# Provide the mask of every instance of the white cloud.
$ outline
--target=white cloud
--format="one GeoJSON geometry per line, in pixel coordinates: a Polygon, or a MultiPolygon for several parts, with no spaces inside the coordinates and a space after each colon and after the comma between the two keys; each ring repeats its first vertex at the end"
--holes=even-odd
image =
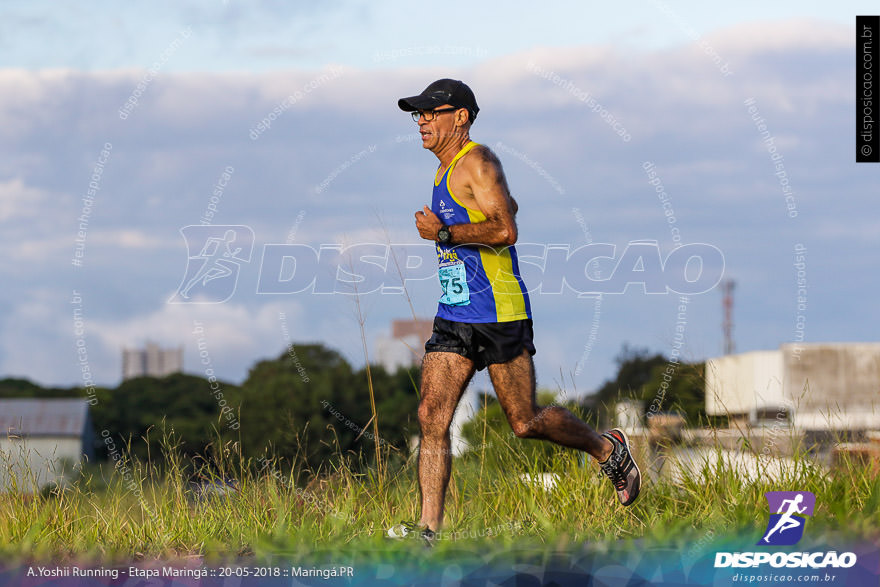
{"type": "Polygon", "coordinates": [[[144,231],[136,229],[121,229],[113,230],[97,231],[89,235],[89,243],[96,246],[122,248],[125,249],[144,249],[167,248],[175,246],[178,243],[152,236],[144,231]]]}
{"type": "MultiPolygon", "coordinates": [[[[160,74],[126,121],[116,114],[143,75],[142,69],[95,73],[0,70],[0,119],[12,126],[0,148],[0,210],[6,266],[20,278],[4,283],[3,370],[62,381],[76,375],[75,364],[60,365],[71,352],[66,300],[42,298],[49,283],[61,292],[82,289],[88,300],[90,345],[107,381],[118,378],[119,350],[150,339],[191,349],[193,320],[203,321],[213,357],[239,379],[257,358],[277,355],[282,347],[278,312],[286,311],[294,340],[324,340],[357,362],[359,345],[352,298],[340,296],[261,297],[255,294],[261,244],[286,241],[302,212],[294,243],[385,242],[384,221],[392,242],[418,242],[412,213],[430,198],[430,178],[437,160],[417,143],[395,138],[415,136],[414,125],[395,106],[398,97],[416,93],[435,78],[453,75],[472,82],[483,110],[471,134],[491,146],[500,141],[536,162],[565,189],[562,195],[534,168],[510,153],[499,153],[520,206],[519,228],[525,242],[583,242],[584,236],[571,211],[578,207],[595,240],[623,244],[634,239],[655,239],[668,246],[671,235],[659,200],[640,165],[654,160],[670,197],[683,239],[717,244],[741,276],[763,276],[760,285],[767,298],[790,295],[790,282],[768,267],[768,257],[787,256],[791,239],[810,234],[812,250],[833,251],[848,236],[869,243],[870,223],[853,223],[854,210],[871,208],[874,182],[841,154],[851,152],[851,51],[838,26],[810,23],[757,24],[705,37],[736,73],[725,78],[697,44],[659,52],[625,51],[607,47],[537,48],[465,69],[393,69],[367,72],[348,69],[285,111],[256,141],[248,131],[288,95],[320,75],[320,71],[280,71],[262,74],[160,74]],[[169,306],[164,303],[180,281],[187,254],[178,228],[200,221],[220,172],[228,165],[236,170],[218,203],[213,223],[252,225],[257,239],[253,262],[243,269],[234,299],[216,306],[169,306]],[[82,192],[104,140],[114,144],[89,223],[86,269],[76,272],[70,268],[82,192]],[[743,100],[754,96],[784,156],[803,213],[794,221],[787,217],[777,177],[743,100]],[[570,80],[621,119],[634,138],[625,144],[602,117],[568,90],[527,70],[529,60],[570,80]],[[314,189],[354,155],[373,143],[380,148],[337,173],[319,195],[314,189]],[[843,210],[828,197],[850,193],[854,204],[843,210]],[[828,57],[815,61],[804,56],[805,50],[828,57]]],[[[627,336],[661,341],[669,329],[642,296],[628,295],[603,308],[602,345],[591,357],[612,357],[627,336]]],[[[584,338],[563,334],[536,357],[544,373],[577,363],[584,338]],[[558,345],[575,345],[569,356],[558,356],[558,345]]],[[[366,297],[369,330],[384,330],[388,319],[411,312],[403,296],[366,297]]],[[[560,296],[551,300],[561,316],[541,318],[543,332],[567,333],[584,318],[583,302],[560,296]]],[[[738,307],[740,348],[748,349],[751,332],[791,331],[787,317],[770,325],[757,308],[738,307]]],[[[418,314],[436,308],[436,283],[426,281],[412,290],[418,314]]],[[[871,320],[842,316],[855,339],[871,320]]],[[[828,281],[813,287],[830,289],[848,276],[832,266],[828,281]]],[[[870,252],[852,248],[853,263],[871,266],[870,252]]],[[[717,319],[692,328],[713,333],[717,319]]]]}
{"type": "Polygon", "coordinates": [[[35,72],[22,69],[8,69],[0,68],[0,86],[3,90],[0,94],[0,125],[3,129],[4,136],[12,139],[20,137],[28,130],[35,118],[44,119],[46,112],[38,109],[42,106],[47,106],[53,96],[70,78],[70,72],[62,70],[46,70],[35,72]]]}
{"type": "MultiPolygon", "coordinates": [[[[751,54],[772,51],[790,51],[794,48],[804,49],[811,48],[826,50],[849,49],[852,45],[852,29],[846,25],[813,19],[794,18],[782,20],[759,20],[724,28],[705,35],[704,40],[719,51],[729,51],[741,54],[751,54]]],[[[700,50],[698,42],[690,48],[700,50]]]]}
{"type": "Polygon", "coordinates": [[[170,346],[185,345],[188,355],[192,353],[197,335],[193,332],[197,324],[201,325],[209,345],[221,360],[233,360],[240,363],[235,357],[243,357],[247,363],[260,353],[276,354],[284,345],[279,314],[284,313],[289,321],[301,320],[301,311],[299,304],[286,301],[270,301],[254,309],[234,303],[206,304],[165,304],[151,312],[120,320],[97,320],[93,322],[96,335],[107,348],[131,347],[149,340],[170,346]]]}
{"type": "Polygon", "coordinates": [[[27,220],[38,214],[41,206],[47,198],[47,194],[42,190],[26,185],[21,176],[7,181],[0,180],[0,222],[19,221],[27,220]]]}

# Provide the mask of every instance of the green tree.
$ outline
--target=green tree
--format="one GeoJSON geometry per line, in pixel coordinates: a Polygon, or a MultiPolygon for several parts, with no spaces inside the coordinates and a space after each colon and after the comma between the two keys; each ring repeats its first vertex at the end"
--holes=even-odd
{"type": "Polygon", "coordinates": [[[327,470],[333,459],[342,456],[370,460],[376,441],[387,449],[403,449],[416,412],[417,396],[411,380],[416,375],[402,370],[390,375],[379,367],[371,367],[379,424],[379,439],[374,438],[366,370],[354,371],[338,352],[318,345],[300,345],[286,349],[277,359],[261,361],[253,367],[242,387],[241,404],[242,421],[241,436],[246,455],[258,458],[267,454],[301,464],[313,472],[327,470]]]}
{"type": "Polygon", "coordinates": [[[655,413],[667,411],[677,411],[684,415],[689,424],[695,425],[706,417],[705,408],[704,373],[705,363],[667,363],[652,368],[650,380],[640,389],[639,398],[644,401],[645,413],[655,413]]]}
{"type": "Polygon", "coordinates": [[[681,412],[693,426],[705,416],[704,379],[703,375],[704,363],[693,364],[680,362],[673,363],[660,353],[651,354],[647,349],[624,345],[616,360],[618,371],[614,379],[606,381],[595,395],[591,397],[606,420],[610,420],[610,410],[617,401],[623,399],[637,399],[643,402],[643,414],[673,411],[681,412]]]}
{"type": "MultiPolygon", "coordinates": [[[[115,388],[95,388],[90,412],[95,429],[96,458],[108,458],[104,437],[111,437],[119,450],[130,445],[132,455],[161,463],[164,436],[169,436],[187,459],[204,454],[215,441],[240,440],[244,456],[256,459],[266,455],[298,463],[313,472],[329,470],[333,459],[343,455],[357,465],[375,460],[375,443],[380,443],[384,454],[406,458],[408,438],[417,433],[418,371],[402,369],[388,374],[381,366],[370,367],[379,425],[379,438],[374,437],[366,368],[355,371],[339,353],[318,343],[287,348],[276,358],[255,363],[242,387],[179,373],[162,378],[144,377],[128,379],[115,388]]],[[[0,379],[0,397],[89,397],[85,388],[46,389],[25,379],[0,379]]]]}
{"type": "Polygon", "coordinates": [[[4,399],[27,398],[67,398],[85,396],[85,393],[75,387],[67,388],[45,388],[26,379],[18,378],[5,378],[0,381],[0,398],[4,399]]]}
{"type": "Polygon", "coordinates": [[[239,393],[235,385],[221,382],[211,382],[200,377],[178,373],[161,378],[141,377],[125,380],[115,389],[98,389],[96,395],[98,401],[91,408],[100,455],[107,455],[102,439],[104,434],[112,435],[117,445],[130,440],[132,454],[145,459],[148,455],[155,462],[161,462],[163,435],[173,436],[185,458],[204,452],[207,445],[217,440],[217,432],[231,439],[235,434],[229,427],[230,422],[221,411],[221,399],[236,413],[239,393]]]}
{"type": "MultiPolygon", "coordinates": [[[[383,453],[388,455],[397,462],[404,460],[408,454],[408,447],[411,437],[419,434],[419,426],[417,417],[419,372],[417,368],[409,369],[401,368],[393,373],[388,373],[382,366],[372,365],[371,372],[379,422],[380,444],[383,448],[383,453]]],[[[362,426],[366,428],[369,434],[363,434],[357,443],[360,450],[372,460],[375,453],[372,424],[368,426],[365,422],[362,426]]],[[[360,393],[369,419],[369,405],[366,385],[367,375],[365,367],[355,374],[355,380],[364,382],[360,393]]]]}
{"type": "Polygon", "coordinates": [[[648,349],[631,347],[624,343],[621,351],[615,359],[618,369],[615,379],[606,381],[600,388],[595,395],[590,398],[604,420],[610,420],[610,414],[614,404],[621,399],[641,399],[644,386],[651,380],[655,369],[665,366],[667,360],[661,353],[651,354],[648,349]]]}

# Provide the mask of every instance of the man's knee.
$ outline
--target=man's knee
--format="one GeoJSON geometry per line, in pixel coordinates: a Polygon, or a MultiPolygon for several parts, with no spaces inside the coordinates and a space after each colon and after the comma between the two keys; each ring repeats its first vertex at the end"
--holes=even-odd
{"type": "Polygon", "coordinates": [[[419,404],[417,413],[421,431],[423,436],[440,436],[445,435],[448,431],[451,423],[450,419],[443,414],[441,408],[435,402],[423,399],[419,404]]]}
{"type": "Polygon", "coordinates": [[[537,416],[527,420],[518,420],[510,422],[513,433],[516,437],[521,439],[534,438],[539,436],[536,425],[538,416],[537,416]]]}

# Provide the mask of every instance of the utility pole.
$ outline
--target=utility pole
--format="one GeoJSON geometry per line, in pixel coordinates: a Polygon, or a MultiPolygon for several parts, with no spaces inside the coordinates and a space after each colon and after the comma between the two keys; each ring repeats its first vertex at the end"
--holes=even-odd
{"type": "Polygon", "coordinates": [[[721,286],[723,297],[723,306],[724,318],[723,323],[724,345],[724,354],[727,355],[734,353],[735,349],[735,344],[733,338],[733,293],[735,286],[735,281],[729,278],[722,281],[721,286]]]}

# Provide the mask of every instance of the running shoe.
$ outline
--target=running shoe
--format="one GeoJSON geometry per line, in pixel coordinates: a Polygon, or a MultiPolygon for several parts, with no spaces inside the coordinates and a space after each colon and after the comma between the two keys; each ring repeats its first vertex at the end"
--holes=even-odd
{"type": "Polygon", "coordinates": [[[422,526],[414,522],[408,521],[403,521],[388,529],[387,534],[388,538],[399,539],[412,538],[417,537],[422,539],[427,546],[433,546],[435,539],[435,533],[425,526],[422,526]]]}
{"type": "Polygon", "coordinates": [[[615,428],[602,434],[602,437],[607,438],[613,445],[612,453],[606,461],[599,463],[601,470],[612,482],[622,505],[627,506],[633,503],[639,495],[641,482],[640,472],[631,454],[627,437],[622,430],[615,428]]]}

